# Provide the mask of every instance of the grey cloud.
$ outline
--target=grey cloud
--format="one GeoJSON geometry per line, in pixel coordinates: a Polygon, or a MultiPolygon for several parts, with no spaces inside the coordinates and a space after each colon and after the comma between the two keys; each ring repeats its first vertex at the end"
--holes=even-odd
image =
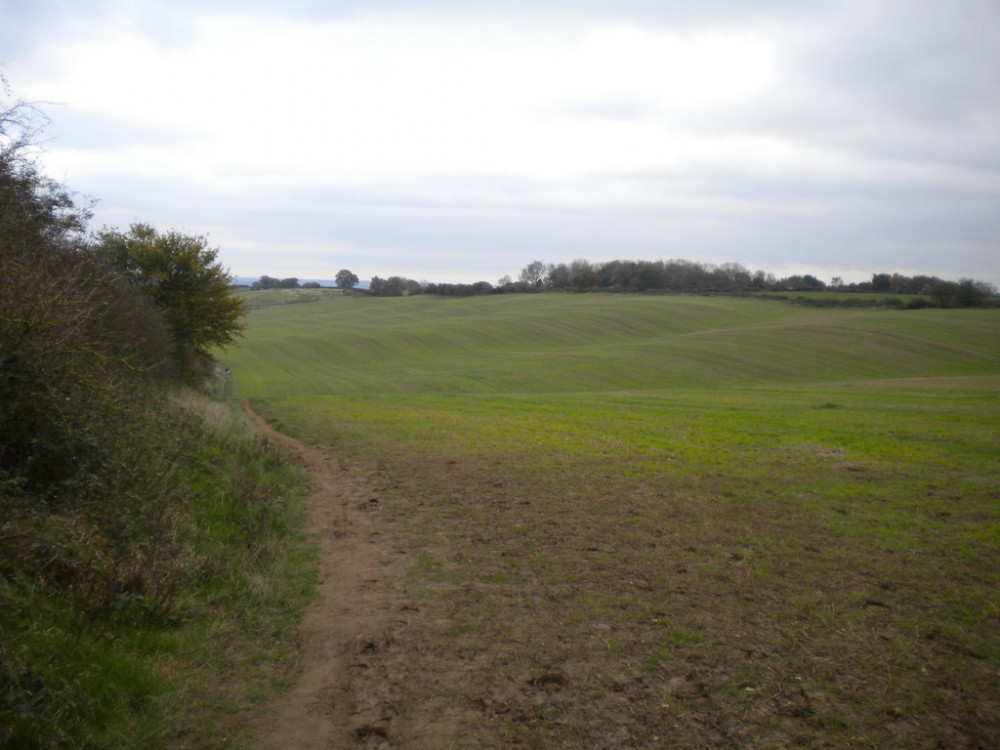
{"type": "MultiPolygon", "coordinates": [[[[830,14],[820,23],[813,17],[767,30],[778,52],[776,81],[752,100],[739,106],[670,113],[674,125],[706,136],[745,135],[779,139],[844,160],[865,173],[860,183],[890,183],[902,165],[951,171],[950,180],[967,179],[970,197],[985,190],[996,200],[996,189],[983,188],[984,181],[996,183],[1000,158],[1000,5],[990,0],[958,0],[952,3],[915,3],[888,0],[856,6],[858,12],[830,14]]],[[[833,188],[839,178],[817,173],[816,183],[833,188]]],[[[889,186],[905,195],[909,185],[889,186]]]]}
{"type": "Polygon", "coordinates": [[[871,5],[867,17],[859,21],[847,14],[828,30],[825,40],[823,28],[797,56],[808,77],[850,91],[852,96],[880,110],[892,112],[901,118],[956,124],[987,101],[995,104],[997,87],[1000,82],[1000,5],[990,0],[957,0],[947,3],[905,3],[895,0],[871,5]]]}
{"type": "MultiPolygon", "coordinates": [[[[805,124],[801,110],[809,110],[815,131],[830,138],[830,142],[867,152],[894,151],[904,156],[908,146],[918,158],[922,152],[936,158],[980,159],[996,153],[996,127],[1000,116],[1000,5],[990,0],[958,0],[952,3],[905,3],[894,1],[868,5],[868,13],[860,20],[846,14],[829,26],[816,25],[790,52],[786,109],[797,105],[801,112],[789,121],[805,124]]],[[[771,117],[770,127],[782,129],[780,117],[771,117]]]]}
{"type": "MultiPolygon", "coordinates": [[[[966,276],[1000,281],[1000,260],[992,250],[992,238],[1000,235],[1000,218],[983,222],[986,200],[970,200],[968,194],[895,195],[892,191],[830,190],[816,184],[719,180],[683,181],[671,175],[644,175],[650,187],[685,193],[690,200],[681,205],[665,200],[641,206],[570,207],[537,203],[526,206],[470,201],[462,205],[429,200],[420,188],[349,190],[319,186],[269,194],[266,201],[245,205],[244,197],[132,178],[110,183],[98,206],[97,224],[124,225],[135,219],[208,234],[237,274],[302,275],[326,263],[367,268],[380,275],[407,273],[406,268],[426,269],[413,275],[433,281],[495,279],[478,270],[488,267],[512,274],[535,258],[549,261],[683,258],[714,263],[734,261],[773,272],[792,262],[827,277],[844,274],[846,269],[932,273],[951,278],[966,276]],[[787,203],[796,197],[817,211],[797,211],[787,203]],[[733,209],[733,202],[745,201],[744,211],[733,209]],[[266,259],[264,267],[247,268],[266,259]]],[[[516,188],[501,178],[500,189],[516,188]]]]}
{"type": "MultiPolygon", "coordinates": [[[[449,281],[445,274],[467,268],[466,278],[486,263],[513,274],[536,257],[548,261],[679,258],[716,262],[731,260],[770,271],[791,263],[818,269],[919,272],[1000,280],[998,169],[1000,165],[1000,4],[989,0],[955,0],[949,3],[871,2],[782,2],[625,0],[619,3],[518,0],[504,4],[482,0],[353,0],[347,1],[181,0],[143,3],[132,23],[157,44],[184,46],[196,13],[208,10],[269,13],[310,21],[400,11],[447,24],[493,18],[531,31],[565,23],[654,25],[684,31],[702,28],[754,29],[774,42],[780,68],[775,86],[736,108],[662,113],[637,97],[580,99],[554,105],[563,117],[623,120],[662,119],[664,126],[704,135],[761,135],[844,158],[854,171],[844,174],[810,174],[804,166],[781,167],[767,178],[734,168],[702,168],[696,173],[660,172],[593,175],[580,181],[610,179],[637,186],[645,198],[637,205],[559,205],[545,201],[546,185],[514,177],[478,174],[425,178],[368,187],[310,184],[293,175],[248,169],[221,174],[222,186],[176,185],[147,176],[92,174],[72,178],[72,188],[98,197],[96,225],[122,226],[136,220],[209,234],[237,273],[305,274],[295,263],[324,261],[349,267],[375,264],[382,276],[402,272],[404,262],[425,269],[429,280],[449,281]],[[908,178],[905,164],[940,167],[948,182],[908,178]],[[261,243],[273,248],[268,267],[244,270],[239,263],[259,261],[261,243]],[[309,255],[293,261],[285,247],[310,247],[309,255]]],[[[90,33],[127,6],[111,0],[85,4],[68,0],[8,0],[0,33],[0,56],[27,54],[38,41],[55,41],[57,32],[90,33]]],[[[66,107],[49,111],[54,121],[48,133],[58,147],[86,149],[183,142],[186,134],[66,107]]],[[[575,183],[571,192],[586,193],[587,184],[575,183]]]]}

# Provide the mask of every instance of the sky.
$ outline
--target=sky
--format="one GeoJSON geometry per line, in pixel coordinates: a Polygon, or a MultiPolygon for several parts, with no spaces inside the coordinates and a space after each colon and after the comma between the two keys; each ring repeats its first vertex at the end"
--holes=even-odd
{"type": "Polygon", "coordinates": [[[206,236],[233,275],[331,279],[343,267],[363,278],[396,276],[441,283],[495,282],[533,262],[685,259],[705,263],[735,262],[782,276],[800,273],[859,282],[880,271],[1000,282],[1000,0],[464,0],[0,0],[0,66],[13,98],[37,103],[49,119],[39,157],[47,174],[96,202],[93,226],[125,229],[134,221],[206,236]]]}

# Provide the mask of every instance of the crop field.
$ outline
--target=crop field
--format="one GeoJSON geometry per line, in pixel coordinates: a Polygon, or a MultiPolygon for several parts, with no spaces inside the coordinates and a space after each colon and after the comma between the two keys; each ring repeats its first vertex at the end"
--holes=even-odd
{"type": "Polygon", "coordinates": [[[454,299],[327,296],[312,303],[254,308],[244,342],[223,354],[237,392],[287,434],[326,447],[373,478],[372,518],[400,573],[386,585],[400,615],[378,641],[379,678],[401,736],[426,738],[410,746],[443,747],[1000,748],[1000,310],[814,309],[780,302],[716,297],[547,294],[454,299]],[[452,718],[448,726],[428,724],[441,714],[452,718]]]}

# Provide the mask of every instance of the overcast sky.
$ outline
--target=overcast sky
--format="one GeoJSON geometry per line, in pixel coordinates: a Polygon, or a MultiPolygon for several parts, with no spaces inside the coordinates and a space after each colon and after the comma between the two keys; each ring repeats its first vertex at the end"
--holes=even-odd
{"type": "Polygon", "coordinates": [[[41,102],[50,119],[43,158],[48,174],[97,202],[94,226],[126,227],[135,220],[208,236],[234,275],[327,278],[346,267],[362,277],[399,275],[436,282],[496,281],[532,262],[686,259],[709,263],[739,262],[751,269],[862,280],[885,270],[1000,282],[1000,0],[353,0],[0,0],[0,63],[16,98],[41,102]]]}

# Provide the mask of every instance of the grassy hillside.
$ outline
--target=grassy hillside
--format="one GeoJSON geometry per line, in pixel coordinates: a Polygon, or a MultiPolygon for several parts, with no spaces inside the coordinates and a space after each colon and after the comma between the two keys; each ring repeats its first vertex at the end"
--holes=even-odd
{"type": "Polygon", "coordinates": [[[316,394],[437,393],[623,391],[829,382],[842,380],[951,375],[993,375],[1000,370],[996,311],[912,310],[811,310],[787,305],[731,298],[526,295],[465,299],[422,297],[387,299],[333,297],[313,304],[270,307],[253,311],[247,344],[227,356],[242,395],[249,397],[316,394]]]}
{"type": "Polygon", "coordinates": [[[407,653],[408,680],[394,688],[402,701],[478,706],[482,713],[456,740],[481,747],[681,746],[686,747],[984,747],[1000,745],[996,676],[1000,671],[1000,314],[989,310],[812,309],[747,298],[539,295],[461,299],[339,299],[253,311],[245,344],[228,354],[238,391],[296,436],[330,445],[379,477],[381,531],[412,566],[398,593],[406,598],[410,629],[394,634],[393,650],[407,653]],[[540,703],[538,675],[551,677],[540,703]]]}

